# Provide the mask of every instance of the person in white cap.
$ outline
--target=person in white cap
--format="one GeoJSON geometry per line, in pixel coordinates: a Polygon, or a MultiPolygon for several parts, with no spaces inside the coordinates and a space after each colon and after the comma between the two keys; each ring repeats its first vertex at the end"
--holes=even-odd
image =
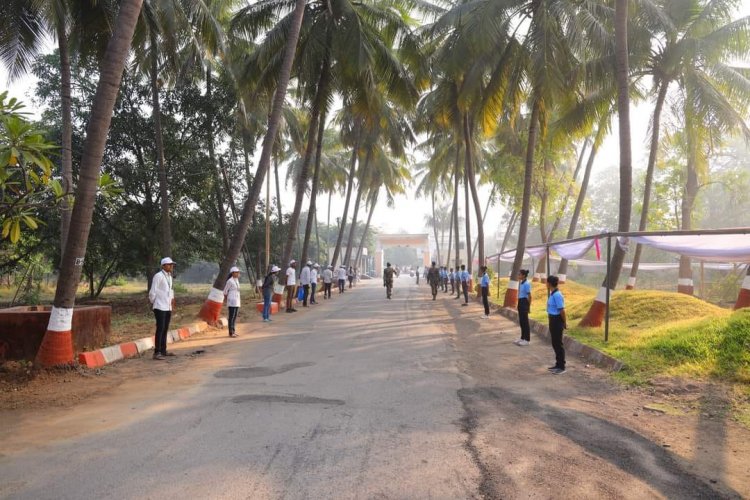
{"type": "Polygon", "coordinates": [[[310,273],[310,286],[311,290],[310,299],[310,304],[317,304],[316,297],[316,292],[318,277],[318,270],[320,266],[316,262],[312,267],[310,273]]]}
{"type": "Polygon", "coordinates": [[[167,352],[167,333],[169,328],[171,317],[171,313],[175,304],[172,282],[172,275],[175,263],[170,257],[166,257],[161,260],[161,270],[154,275],[149,293],[149,299],[152,306],[156,322],[156,329],[154,343],[154,350],[153,359],[158,360],[163,360],[167,356],[174,356],[172,352],[167,352]]]}
{"type": "Polygon", "coordinates": [[[265,322],[271,322],[270,314],[271,308],[271,301],[274,288],[278,280],[278,273],[280,270],[279,266],[273,265],[264,280],[262,287],[263,298],[264,302],[262,314],[263,320],[265,322]]]}
{"type": "Polygon", "coordinates": [[[300,274],[300,284],[303,289],[303,307],[308,307],[308,300],[310,292],[311,272],[312,261],[307,261],[306,265],[301,269],[300,274]]]}
{"type": "Polygon", "coordinates": [[[229,312],[228,317],[229,336],[233,338],[237,337],[236,330],[236,321],[241,304],[239,279],[240,269],[234,265],[230,270],[224,289],[224,294],[227,304],[229,312]]]}
{"type": "Polygon", "coordinates": [[[287,294],[286,301],[286,312],[288,313],[297,312],[292,306],[294,298],[296,294],[296,260],[291,260],[288,267],[286,271],[286,290],[287,294]]]}
{"type": "Polygon", "coordinates": [[[331,264],[322,272],[322,276],[324,288],[324,293],[323,298],[327,299],[331,298],[331,290],[333,278],[333,273],[331,264]]]}
{"type": "Polygon", "coordinates": [[[343,294],[345,290],[345,285],[346,281],[347,271],[345,266],[341,265],[338,270],[337,273],[338,285],[340,294],[343,294]]]}

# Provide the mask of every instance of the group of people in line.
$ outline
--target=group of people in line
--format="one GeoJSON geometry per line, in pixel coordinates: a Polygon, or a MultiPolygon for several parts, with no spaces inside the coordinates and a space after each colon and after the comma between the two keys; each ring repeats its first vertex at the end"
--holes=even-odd
{"type": "MultiPolygon", "coordinates": [[[[299,289],[297,283],[297,260],[291,260],[286,271],[286,313],[297,312],[293,305],[296,297],[305,308],[310,304],[317,304],[316,295],[318,283],[323,282],[323,299],[330,299],[332,284],[336,278],[339,294],[344,294],[347,280],[350,288],[354,286],[357,271],[351,267],[339,266],[334,273],[333,266],[329,265],[320,272],[321,266],[308,260],[299,273],[299,289]]],[[[175,302],[172,277],[175,263],[169,256],[161,260],[161,270],[153,276],[149,297],[155,317],[156,325],[153,360],[162,360],[175,355],[167,350],[167,334],[175,302]]],[[[555,365],[548,368],[554,374],[566,373],[565,352],[563,344],[563,333],[567,326],[564,296],[560,290],[558,276],[550,275],[546,280],[548,295],[546,307],[552,347],[555,353],[555,365]]],[[[448,294],[448,285],[456,299],[464,298],[463,306],[467,306],[471,277],[464,264],[455,271],[444,266],[438,268],[433,261],[432,266],[423,273],[431,288],[432,299],[436,300],[439,289],[448,294]]],[[[518,276],[518,312],[521,335],[514,343],[519,346],[530,346],[530,326],[529,317],[532,299],[532,286],[528,279],[529,271],[521,269],[518,276]]],[[[223,292],[228,308],[228,328],[230,337],[237,337],[236,322],[241,304],[240,295],[239,268],[231,267],[223,292]]],[[[263,307],[262,316],[264,322],[270,322],[271,303],[274,292],[280,292],[278,274],[281,269],[273,264],[262,282],[263,307]]],[[[490,318],[489,295],[490,279],[487,266],[481,266],[480,288],[484,311],[483,319],[490,318]]],[[[383,280],[387,299],[391,299],[396,271],[389,262],[383,272],[383,280]]],[[[417,285],[420,272],[417,268],[417,285]]]]}
{"type": "MultiPolygon", "coordinates": [[[[337,283],[339,294],[344,294],[348,280],[349,288],[353,287],[356,276],[356,269],[342,265],[335,270],[332,265],[325,266],[321,273],[319,264],[308,260],[299,272],[299,286],[297,282],[297,261],[293,259],[289,263],[286,273],[286,281],[283,290],[286,294],[285,304],[286,306],[285,313],[298,312],[294,307],[295,299],[302,302],[303,307],[308,307],[308,304],[317,304],[316,293],[319,282],[323,284],[323,299],[330,299],[334,277],[337,283]]],[[[274,265],[264,281],[262,290],[264,301],[264,321],[270,321],[270,305],[273,294],[278,285],[278,279],[277,275],[280,269],[274,265]],[[268,307],[269,314],[265,314],[268,307]]]]}
{"type": "MultiPolygon", "coordinates": [[[[555,354],[555,364],[547,369],[554,374],[562,374],[566,372],[565,352],[563,344],[563,333],[567,326],[564,297],[559,288],[559,277],[550,274],[546,280],[548,295],[546,307],[552,346],[555,354]]],[[[459,269],[449,268],[445,266],[437,267],[433,261],[431,267],[424,270],[424,276],[431,288],[432,300],[436,300],[439,289],[448,294],[448,284],[451,294],[456,294],[456,299],[464,298],[463,306],[468,306],[468,295],[471,284],[471,275],[466,270],[465,265],[461,265],[459,269]]],[[[521,269],[518,276],[519,285],[518,292],[518,312],[521,335],[514,343],[521,347],[530,345],[530,327],[529,314],[531,309],[532,293],[531,283],[528,279],[529,270],[521,269]]],[[[483,319],[488,319],[490,315],[489,294],[490,279],[487,266],[481,266],[480,271],[480,290],[484,311],[483,319]]],[[[417,270],[417,284],[419,284],[419,270],[417,270]]]]}

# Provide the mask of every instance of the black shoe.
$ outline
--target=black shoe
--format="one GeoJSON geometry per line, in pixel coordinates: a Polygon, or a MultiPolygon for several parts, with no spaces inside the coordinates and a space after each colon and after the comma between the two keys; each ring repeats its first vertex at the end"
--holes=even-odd
{"type": "Polygon", "coordinates": [[[547,370],[550,371],[557,370],[559,366],[555,365],[554,366],[548,367],[547,370]]]}
{"type": "Polygon", "coordinates": [[[552,374],[559,375],[566,373],[566,369],[564,368],[557,368],[553,370],[550,370],[552,374]]]}
{"type": "Polygon", "coordinates": [[[172,357],[177,356],[172,352],[166,352],[162,354],[164,355],[162,356],[168,357],[172,357]]]}
{"type": "Polygon", "coordinates": [[[292,309],[286,309],[285,313],[286,312],[287,313],[291,313],[293,312],[292,309]]]}
{"type": "Polygon", "coordinates": [[[468,306],[468,303],[462,303],[461,306],[463,307],[464,306],[468,306]]]}
{"type": "Polygon", "coordinates": [[[152,359],[157,360],[164,360],[165,358],[162,354],[158,353],[155,353],[152,358],[152,359]]]}

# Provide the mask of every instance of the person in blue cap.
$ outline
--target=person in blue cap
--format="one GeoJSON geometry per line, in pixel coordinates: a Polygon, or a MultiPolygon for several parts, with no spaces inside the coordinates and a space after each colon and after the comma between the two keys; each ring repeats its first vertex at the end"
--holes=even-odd
{"type": "Polygon", "coordinates": [[[530,343],[530,329],[529,316],[531,304],[531,284],[528,280],[529,270],[521,269],[518,276],[519,283],[518,298],[518,306],[519,324],[521,331],[521,338],[515,341],[515,344],[519,346],[528,346],[530,343]]]}

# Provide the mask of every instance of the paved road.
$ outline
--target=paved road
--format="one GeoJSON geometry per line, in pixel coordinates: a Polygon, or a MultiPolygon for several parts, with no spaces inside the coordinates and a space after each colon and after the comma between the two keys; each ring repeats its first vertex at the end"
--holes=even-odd
{"type": "MultiPolygon", "coordinates": [[[[101,498],[312,498],[673,498],[738,496],[721,475],[714,486],[682,460],[652,440],[611,419],[622,409],[603,406],[614,389],[600,374],[571,359],[569,373],[560,378],[545,373],[552,351],[538,342],[525,350],[512,346],[513,326],[503,319],[479,320],[481,309],[475,303],[465,308],[442,293],[433,303],[426,290],[404,276],[397,281],[393,300],[387,301],[378,282],[365,283],[348,293],[292,315],[282,315],[269,325],[257,322],[242,326],[240,340],[207,345],[206,353],[195,358],[182,357],[155,380],[142,377],[124,383],[115,391],[72,408],[36,415],[12,424],[13,435],[0,433],[0,498],[46,499],[101,498]]],[[[201,343],[190,342],[179,351],[186,355],[201,343]]],[[[125,362],[150,366],[150,359],[125,362]]]]}
{"type": "Polygon", "coordinates": [[[106,430],[84,434],[0,460],[0,494],[16,498],[335,498],[470,498],[477,490],[479,474],[464,446],[466,438],[458,424],[464,413],[457,392],[461,387],[446,336],[414,309],[416,288],[400,287],[392,301],[385,301],[382,286],[361,286],[329,302],[278,319],[265,329],[275,335],[255,341],[244,327],[245,340],[213,348],[188,373],[192,384],[128,399],[124,405],[117,397],[71,412],[63,424],[70,427],[90,421],[108,420],[106,430]]]}

